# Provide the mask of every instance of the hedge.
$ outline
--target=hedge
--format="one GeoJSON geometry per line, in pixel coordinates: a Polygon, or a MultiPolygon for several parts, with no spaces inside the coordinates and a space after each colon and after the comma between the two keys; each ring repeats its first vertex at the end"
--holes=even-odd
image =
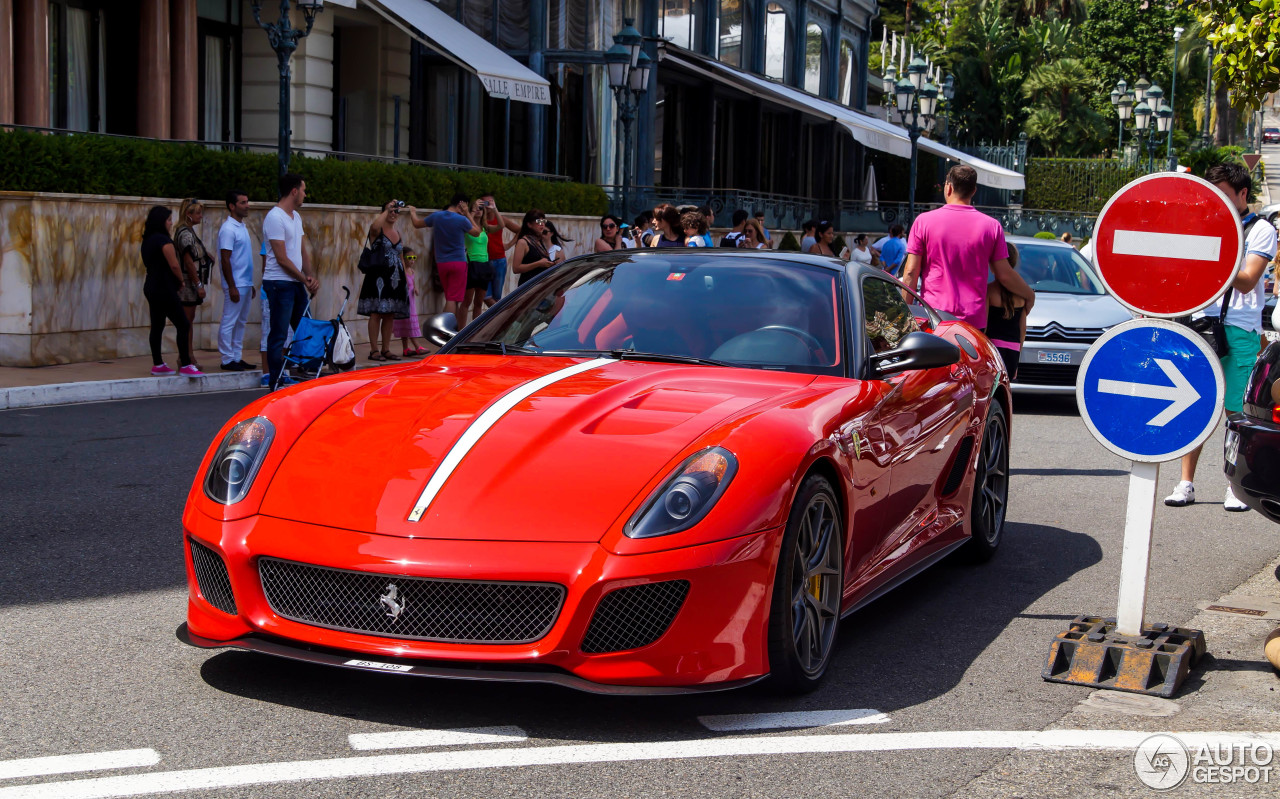
{"type": "MultiPolygon", "coordinates": [[[[218,200],[231,188],[243,189],[254,201],[275,201],[278,157],[273,153],[231,152],[191,144],[90,135],[51,135],[15,130],[0,133],[0,190],[172,198],[195,197],[218,200]]],[[[295,156],[290,168],[307,179],[308,202],[324,204],[378,206],[394,197],[424,208],[442,208],[456,191],[474,196],[491,192],[500,206],[515,209],[537,208],[546,213],[597,216],[608,211],[608,198],[599,186],[412,165],[295,156]]]]}
{"type": "Polygon", "coordinates": [[[1118,161],[1098,159],[1033,158],[1028,161],[1024,206],[1028,208],[1082,212],[1098,212],[1116,191],[1143,173],[1135,167],[1124,167],[1118,161]]]}

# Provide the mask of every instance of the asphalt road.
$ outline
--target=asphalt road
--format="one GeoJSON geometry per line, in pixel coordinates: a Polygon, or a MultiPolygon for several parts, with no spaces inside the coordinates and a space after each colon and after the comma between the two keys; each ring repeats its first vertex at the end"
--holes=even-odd
{"type": "MultiPolygon", "coordinates": [[[[783,797],[864,794],[891,796],[1046,796],[1069,784],[1087,794],[1147,795],[1132,772],[1133,750],[1079,754],[1012,750],[980,743],[986,732],[1081,728],[1069,720],[1090,689],[1042,682],[1039,674],[1051,639],[1076,614],[1114,614],[1129,466],[1091,440],[1070,400],[1021,399],[1014,420],[1010,521],[1002,549],[991,563],[977,567],[943,564],[844,621],[835,665],[822,689],[804,698],[780,698],[757,688],[712,695],[637,699],[603,698],[551,687],[433,681],[322,668],[238,652],[194,650],[175,639],[186,601],[179,518],[198,460],[221,423],[255,394],[233,393],[0,412],[0,797],[37,795],[144,795],[161,783],[127,780],[159,773],[179,796],[783,797]],[[712,732],[699,716],[870,708],[888,716],[879,723],[782,731],[712,732]],[[369,752],[352,750],[350,734],[518,726],[527,741],[369,752]],[[158,762],[93,772],[20,776],[27,758],[152,749],[158,762]],[[959,730],[974,741],[951,748],[913,748],[886,733],[938,733],[959,730]],[[875,751],[820,752],[826,736],[871,735],[875,751]],[[296,762],[254,773],[236,767],[296,762]],[[372,776],[344,776],[375,762],[378,757],[372,776]],[[74,782],[119,777],[123,782],[74,782]]],[[[1218,503],[1223,491],[1220,435],[1207,447],[1197,488],[1202,505],[1157,511],[1148,619],[1184,624],[1196,617],[1195,603],[1224,596],[1251,578],[1274,594],[1270,570],[1280,549],[1280,528],[1254,513],[1226,514],[1218,503]]],[[[1261,663],[1260,642],[1270,625],[1246,619],[1242,628],[1206,629],[1212,654],[1178,699],[1187,722],[1105,713],[1090,717],[1087,729],[1149,731],[1168,729],[1280,731],[1280,681],[1261,663]]],[[[1177,480],[1171,464],[1162,472],[1161,495],[1177,480]]],[[[320,475],[342,491],[342,474],[320,475]]],[[[1249,796],[1275,789],[1234,786],[1249,796]]]]}

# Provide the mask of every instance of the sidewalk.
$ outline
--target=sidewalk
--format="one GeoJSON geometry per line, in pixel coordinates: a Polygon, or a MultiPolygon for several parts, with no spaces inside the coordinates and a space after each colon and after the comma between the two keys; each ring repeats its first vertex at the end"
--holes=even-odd
{"type": "MultiPolygon", "coordinates": [[[[207,369],[214,365],[201,379],[178,376],[150,377],[151,356],[38,367],[0,367],[0,411],[10,409],[176,395],[245,390],[260,390],[261,371],[223,372],[218,368],[219,358],[217,351],[198,351],[196,357],[207,369]]],[[[358,359],[356,369],[383,364],[368,363],[358,359]]]]}

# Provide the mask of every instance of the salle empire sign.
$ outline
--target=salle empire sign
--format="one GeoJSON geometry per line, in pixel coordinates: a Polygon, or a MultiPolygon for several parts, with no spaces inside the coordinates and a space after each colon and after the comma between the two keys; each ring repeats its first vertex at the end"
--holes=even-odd
{"type": "Polygon", "coordinates": [[[522,81],[513,80],[491,75],[479,75],[481,80],[488,94],[494,97],[538,104],[550,105],[548,86],[522,81]]]}

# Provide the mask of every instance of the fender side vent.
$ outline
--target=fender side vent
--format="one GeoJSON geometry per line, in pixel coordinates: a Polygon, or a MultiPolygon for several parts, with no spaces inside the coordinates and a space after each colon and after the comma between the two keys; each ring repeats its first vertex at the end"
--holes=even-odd
{"type": "Polygon", "coordinates": [[[958,446],[951,468],[941,492],[942,496],[947,496],[956,492],[962,484],[972,452],[974,440],[972,435],[965,437],[958,446]]]}

